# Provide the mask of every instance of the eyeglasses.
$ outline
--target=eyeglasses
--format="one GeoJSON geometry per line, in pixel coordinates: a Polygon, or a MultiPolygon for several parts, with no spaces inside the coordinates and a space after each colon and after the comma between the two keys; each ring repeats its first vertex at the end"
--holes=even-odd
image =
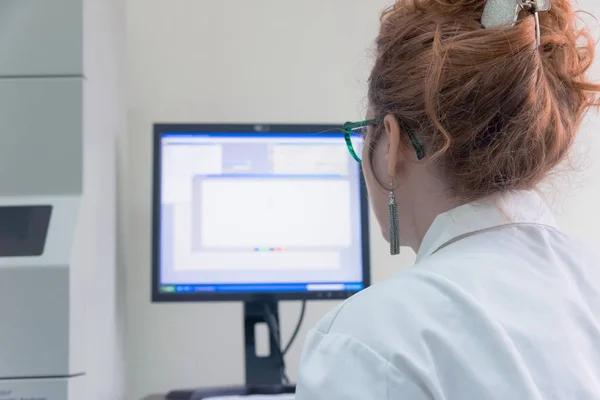
{"type": "MultiPolygon", "coordinates": [[[[369,126],[379,126],[383,121],[383,117],[356,122],[346,122],[343,127],[345,141],[351,155],[356,161],[361,162],[361,158],[363,151],[365,137],[369,126]]],[[[422,146],[411,131],[404,126],[401,127],[407,134],[416,152],[418,160],[421,160],[426,156],[422,146]]]]}

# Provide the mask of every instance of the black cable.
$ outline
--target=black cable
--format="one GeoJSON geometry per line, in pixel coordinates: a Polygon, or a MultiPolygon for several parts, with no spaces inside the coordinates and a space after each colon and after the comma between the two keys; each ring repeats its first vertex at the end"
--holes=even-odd
{"type": "Polygon", "coordinates": [[[282,372],[281,380],[283,384],[289,384],[290,382],[287,376],[284,356],[291,347],[298,334],[305,315],[306,305],[306,300],[302,301],[300,314],[296,325],[292,334],[286,346],[282,347],[280,339],[280,331],[279,324],[268,304],[264,304],[265,315],[265,319],[268,325],[271,336],[276,345],[275,350],[280,360],[282,372]]]}
{"type": "Polygon", "coordinates": [[[283,384],[289,384],[289,378],[287,377],[284,356],[282,349],[280,338],[280,333],[279,326],[278,322],[269,306],[266,304],[264,304],[265,315],[265,319],[268,325],[271,336],[276,345],[275,351],[280,360],[281,366],[281,380],[283,384]]]}
{"type": "Polygon", "coordinates": [[[298,334],[305,315],[306,304],[306,300],[303,300],[302,302],[300,314],[298,321],[292,335],[291,336],[287,344],[283,349],[282,354],[285,356],[292,345],[298,334]]]}

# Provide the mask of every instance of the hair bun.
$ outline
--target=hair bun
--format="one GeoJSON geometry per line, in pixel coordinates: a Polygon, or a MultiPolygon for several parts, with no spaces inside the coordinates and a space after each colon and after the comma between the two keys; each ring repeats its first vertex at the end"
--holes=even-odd
{"type": "Polygon", "coordinates": [[[553,0],[550,11],[539,13],[541,46],[537,45],[536,26],[533,16],[522,15],[514,26],[495,29],[483,29],[480,21],[486,0],[400,0],[383,13],[377,42],[377,58],[370,78],[369,99],[373,110],[379,114],[392,113],[413,131],[447,179],[449,188],[459,197],[473,199],[502,191],[534,188],[566,155],[575,137],[583,115],[590,107],[598,105],[600,86],[589,81],[586,74],[594,58],[594,41],[586,27],[578,25],[578,19],[568,0],[553,0]]]}

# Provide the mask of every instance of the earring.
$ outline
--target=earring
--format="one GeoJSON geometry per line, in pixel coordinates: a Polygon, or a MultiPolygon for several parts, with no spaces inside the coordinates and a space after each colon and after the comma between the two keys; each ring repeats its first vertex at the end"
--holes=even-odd
{"type": "Polygon", "coordinates": [[[390,184],[388,199],[388,225],[389,231],[390,255],[396,255],[400,253],[399,226],[398,220],[397,205],[395,197],[393,190],[393,186],[394,185],[390,184]]]}

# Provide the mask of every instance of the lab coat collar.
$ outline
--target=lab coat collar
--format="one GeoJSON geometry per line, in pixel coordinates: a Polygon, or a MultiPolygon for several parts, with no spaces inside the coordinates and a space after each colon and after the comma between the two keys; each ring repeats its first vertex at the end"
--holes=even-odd
{"type": "Polygon", "coordinates": [[[439,215],[434,221],[428,230],[417,254],[417,263],[451,242],[460,238],[505,225],[516,224],[537,224],[556,227],[554,218],[542,198],[536,192],[522,191],[489,198],[464,205],[439,215]]]}

